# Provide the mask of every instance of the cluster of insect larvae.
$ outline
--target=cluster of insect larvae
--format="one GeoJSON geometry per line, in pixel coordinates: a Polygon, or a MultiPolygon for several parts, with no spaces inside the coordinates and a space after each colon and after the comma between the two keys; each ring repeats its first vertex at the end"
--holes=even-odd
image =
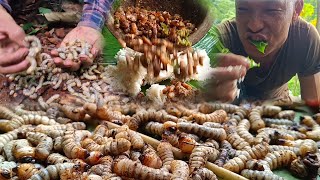
{"type": "Polygon", "coordinates": [[[292,112],[283,110],[277,106],[258,106],[252,107],[213,103],[188,104],[184,103],[172,103],[154,107],[143,103],[129,101],[124,105],[114,104],[78,103],[78,107],[74,107],[49,99],[38,104],[43,109],[36,111],[19,106],[13,109],[9,107],[0,106],[0,130],[4,132],[0,137],[0,179],[29,179],[33,180],[46,179],[139,179],[156,180],[160,179],[205,180],[217,179],[209,165],[213,163],[221,167],[250,179],[284,179],[274,174],[272,170],[285,167],[297,177],[308,179],[316,177],[320,165],[319,152],[317,143],[318,139],[312,135],[319,130],[319,115],[309,116],[301,116],[300,122],[288,127],[288,121],[293,121],[292,112]],[[90,122],[90,118],[99,119],[101,123],[90,132],[84,122],[90,122]],[[141,133],[161,140],[157,143],[151,143],[149,139],[144,139],[141,133]],[[120,125],[116,128],[110,129],[109,122],[115,122],[120,125]]]}

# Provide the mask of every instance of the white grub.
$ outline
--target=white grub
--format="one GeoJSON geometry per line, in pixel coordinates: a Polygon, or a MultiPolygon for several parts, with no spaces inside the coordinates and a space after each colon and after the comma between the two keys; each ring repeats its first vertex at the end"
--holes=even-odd
{"type": "Polygon", "coordinates": [[[75,78],[74,81],[76,82],[76,86],[80,88],[82,84],[81,83],[81,82],[79,78],[75,78]]]}
{"type": "Polygon", "coordinates": [[[101,87],[95,82],[93,82],[92,85],[92,87],[96,90],[100,92],[102,91],[101,87]]]}
{"type": "Polygon", "coordinates": [[[31,99],[37,99],[38,96],[36,92],[34,93],[28,97],[31,99]]]}
{"type": "Polygon", "coordinates": [[[68,91],[71,93],[75,93],[75,89],[74,91],[73,87],[76,86],[76,82],[72,81],[74,82],[68,84],[67,87],[68,91]]]}
{"type": "Polygon", "coordinates": [[[23,91],[23,95],[28,96],[28,97],[32,95],[34,92],[35,94],[35,87],[30,88],[32,89],[24,89],[23,91]]]}
{"type": "Polygon", "coordinates": [[[52,96],[48,99],[47,99],[46,103],[49,104],[53,103],[54,102],[61,97],[60,96],[59,94],[56,94],[52,96]]]}
{"type": "Polygon", "coordinates": [[[81,78],[89,80],[97,80],[98,79],[96,75],[90,75],[86,72],[82,74],[84,75],[81,76],[81,78]]]}
{"type": "Polygon", "coordinates": [[[41,76],[39,82],[39,83],[36,88],[35,91],[37,92],[43,85],[43,84],[45,77],[43,76],[41,76]]]}
{"type": "Polygon", "coordinates": [[[89,90],[88,86],[90,86],[90,81],[89,81],[87,82],[86,82],[81,85],[81,90],[82,88],[83,92],[89,92],[89,90]]]}
{"type": "Polygon", "coordinates": [[[38,101],[38,102],[40,106],[43,110],[47,110],[49,107],[49,105],[44,101],[42,96],[39,96],[38,101]]]}

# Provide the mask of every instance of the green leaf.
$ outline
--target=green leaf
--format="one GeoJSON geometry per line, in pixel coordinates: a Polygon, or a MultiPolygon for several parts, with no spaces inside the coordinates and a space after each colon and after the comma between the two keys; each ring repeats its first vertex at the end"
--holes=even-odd
{"type": "Polygon", "coordinates": [[[33,23],[25,23],[27,24],[23,24],[22,28],[25,32],[26,31],[32,28],[33,27],[33,23]]]}
{"type": "Polygon", "coordinates": [[[189,84],[188,85],[192,86],[192,88],[203,90],[205,90],[205,86],[204,88],[205,85],[203,81],[191,80],[185,83],[189,84]]]}
{"type": "Polygon", "coordinates": [[[38,7],[40,8],[38,9],[40,14],[42,14],[51,13],[52,11],[53,10],[46,8],[42,7],[38,7]]]}
{"type": "Polygon", "coordinates": [[[255,46],[256,46],[257,50],[262,53],[264,54],[265,52],[266,46],[267,48],[268,43],[263,41],[258,41],[253,40],[249,41],[255,46]]]}
{"type": "Polygon", "coordinates": [[[37,33],[37,32],[41,30],[40,28],[35,28],[31,27],[32,31],[27,34],[29,35],[33,35],[37,33]]]}

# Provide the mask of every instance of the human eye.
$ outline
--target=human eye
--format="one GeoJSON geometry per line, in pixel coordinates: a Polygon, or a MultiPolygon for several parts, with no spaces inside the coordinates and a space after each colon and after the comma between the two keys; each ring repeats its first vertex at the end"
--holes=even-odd
{"type": "Polygon", "coordinates": [[[249,9],[244,7],[238,7],[237,10],[239,12],[245,12],[249,11],[249,9]]]}

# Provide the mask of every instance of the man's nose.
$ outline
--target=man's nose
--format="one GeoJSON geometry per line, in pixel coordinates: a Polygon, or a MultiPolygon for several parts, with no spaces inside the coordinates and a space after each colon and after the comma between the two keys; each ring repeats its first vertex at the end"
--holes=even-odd
{"type": "Polygon", "coordinates": [[[254,16],[250,17],[248,24],[248,28],[250,32],[256,33],[261,31],[264,27],[263,19],[258,15],[252,15],[254,16]]]}

